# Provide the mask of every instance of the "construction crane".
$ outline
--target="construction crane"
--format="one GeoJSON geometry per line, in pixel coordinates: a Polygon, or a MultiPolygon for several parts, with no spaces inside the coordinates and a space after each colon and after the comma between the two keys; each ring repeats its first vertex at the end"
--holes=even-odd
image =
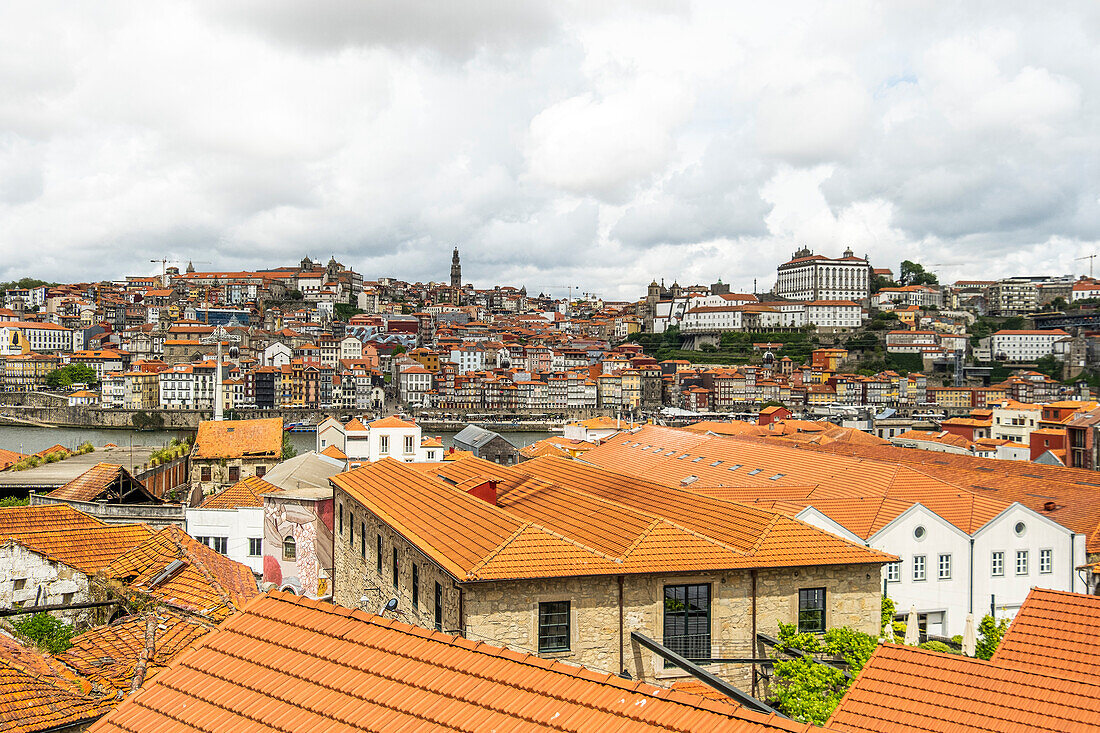
{"type": "Polygon", "coordinates": [[[570,306],[572,298],[572,289],[578,286],[566,285],[547,285],[546,284],[534,286],[540,289],[547,288],[547,289],[554,288],[566,288],[568,293],[566,305],[566,311],[565,315],[569,317],[570,311],[570,306]]]}
{"type": "Polygon", "coordinates": [[[1085,256],[1075,258],[1075,262],[1076,261],[1087,259],[1090,261],[1090,266],[1089,276],[1091,280],[1093,276],[1093,266],[1094,260],[1097,255],[1096,253],[1085,256]]]}

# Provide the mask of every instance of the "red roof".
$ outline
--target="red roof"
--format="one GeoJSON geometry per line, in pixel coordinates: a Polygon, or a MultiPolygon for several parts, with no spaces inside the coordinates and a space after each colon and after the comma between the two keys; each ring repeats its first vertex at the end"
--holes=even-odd
{"type": "Polygon", "coordinates": [[[1033,588],[1017,614],[993,657],[992,661],[1016,666],[1060,677],[1080,677],[1096,679],[1100,673],[1096,652],[1100,649],[1100,597],[1075,593],[1033,588]]]}
{"type": "Polygon", "coordinates": [[[981,733],[1016,731],[1041,731],[1058,732],[1100,729],[1100,687],[1094,674],[1089,681],[1070,679],[957,655],[940,653],[886,643],[877,648],[829,720],[829,725],[839,730],[855,733],[890,731],[894,733],[922,732],[981,733]]]}
{"type": "Polygon", "coordinates": [[[89,729],[94,733],[170,730],[177,733],[217,730],[280,731],[339,731],[418,730],[512,731],[528,730],[649,732],[668,731],[728,731],[735,733],[823,730],[774,715],[764,715],[688,693],[665,689],[462,638],[318,601],[275,591],[256,599],[206,636],[198,647],[178,657],[147,686],[89,729]]]}

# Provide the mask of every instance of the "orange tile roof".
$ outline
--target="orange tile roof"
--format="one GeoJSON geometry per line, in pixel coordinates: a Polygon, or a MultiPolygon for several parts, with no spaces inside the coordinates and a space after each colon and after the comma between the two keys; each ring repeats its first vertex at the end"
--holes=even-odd
{"type": "Polygon", "coordinates": [[[1061,677],[1089,678],[1099,682],[1100,670],[1097,660],[1097,652],[1100,647],[1100,597],[1075,593],[1033,588],[1015,617],[991,661],[1061,677]]]}
{"type": "Polygon", "coordinates": [[[414,422],[404,420],[395,416],[389,416],[368,423],[370,428],[411,428],[416,427],[414,422]]]}
{"type": "Polygon", "coordinates": [[[254,476],[250,476],[223,490],[205,499],[200,506],[204,509],[235,509],[241,507],[262,507],[264,503],[262,498],[262,494],[282,491],[279,487],[269,483],[262,478],[254,476]]]}
{"type": "Polygon", "coordinates": [[[1006,503],[1017,502],[1076,532],[1087,536],[1086,549],[1090,554],[1100,552],[1100,475],[1090,470],[1045,465],[1022,461],[1009,461],[943,453],[930,454],[926,452],[888,446],[879,447],[845,444],[832,444],[823,446],[804,445],[801,449],[813,452],[814,459],[808,453],[805,459],[812,462],[817,455],[826,454],[858,460],[853,466],[863,467],[876,463],[906,466],[930,479],[1006,503]]]}
{"type": "Polygon", "coordinates": [[[254,576],[249,567],[226,557],[193,539],[177,527],[169,526],[161,530],[140,545],[118,558],[105,569],[107,577],[125,582],[138,590],[145,592],[174,607],[219,621],[259,593],[254,576]],[[157,580],[178,559],[183,563],[164,579],[157,580]]]}
{"type": "Polygon", "coordinates": [[[1069,679],[951,654],[944,654],[891,644],[879,645],[834,712],[828,724],[836,729],[853,733],[889,731],[898,733],[944,731],[955,733],[981,733],[1023,730],[1057,732],[1100,729],[1100,683],[1094,674],[1089,682],[1069,679]]]}
{"type": "Polygon", "coordinates": [[[199,459],[238,458],[243,457],[281,457],[283,434],[282,418],[269,418],[250,420],[202,421],[199,426],[192,457],[199,459]]]}
{"type": "Polygon", "coordinates": [[[542,456],[506,470],[533,477],[538,481],[504,482],[506,490],[497,497],[501,506],[529,520],[616,557],[629,572],[652,572],[656,569],[675,570],[792,566],[886,561],[886,555],[846,541],[777,512],[710,497],[590,466],[580,461],[542,456]]]}
{"type": "Polygon", "coordinates": [[[150,614],[126,616],[108,625],[98,626],[74,638],[72,647],[58,656],[60,660],[105,690],[129,690],[135,675],[137,664],[145,649],[147,623],[151,620],[154,625],[153,646],[145,671],[144,679],[148,681],[178,654],[188,649],[213,628],[211,624],[184,615],[166,606],[161,606],[150,614]]]}
{"type": "Polygon", "coordinates": [[[320,454],[343,461],[347,461],[347,455],[335,445],[328,445],[320,454]]]}
{"type": "Polygon", "coordinates": [[[109,525],[66,505],[46,505],[42,506],[12,507],[0,509],[0,541],[13,540],[33,550],[72,567],[86,574],[94,574],[151,536],[153,531],[143,524],[121,525],[109,525]]]}
{"type": "Polygon", "coordinates": [[[616,436],[597,449],[585,453],[585,461],[671,486],[680,486],[684,476],[693,473],[701,478],[689,486],[692,491],[732,500],[777,499],[820,508],[831,507],[854,523],[846,526],[853,531],[877,531],[889,514],[878,515],[879,510],[892,506],[881,498],[921,503],[970,535],[1016,500],[1077,532],[1091,535],[1088,548],[1100,547],[1100,504],[1097,500],[1100,481],[1094,472],[926,451],[838,442],[826,445],[804,444],[785,446],[755,438],[694,436],[682,430],[649,426],[628,436],[616,436]],[[1053,484],[1061,471],[1074,474],[1077,481],[1053,484]],[[1054,497],[1060,497],[1053,511],[1045,508],[1054,497]],[[842,499],[861,500],[846,507],[842,499]],[[648,442],[661,449],[642,450],[648,442]],[[675,446],[672,456],[663,448],[675,446]],[[783,477],[772,482],[769,476],[783,477]]]}
{"type": "Polygon", "coordinates": [[[358,418],[352,418],[344,427],[347,432],[355,431],[356,432],[364,432],[368,430],[365,424],[358,418]]]}
{"type": "Polygon", "coordinates": [[[21,453],[4,449],[0,449],[0,470],[3,470],[25,458],[26,454],[21,453]]]}
{"type": "Polygon", "coordinates": [[[160,499],[147,490],[144,484],[133,476],[122,466],[115,464],[100,462],[72,480],[49,493],[49,497],[69,501],[80,501],[89,502],[101,499],[113,500],[117,503],[121,500],[140,503],[153,502],[159,503],[160,499]]]}
{"type": "Polygon", "coordinates": [[[321,602],[274,591],[255,600],[205,638],[195,651],[180,656],[148,685],[91,728],[91,733],[116,733],[153,730],[192,731],[246,729],[250,731],[327,730],[358,731],[443,729],[475,731],[501,730],[618,731],[625,733],[719,730],[734,733],[822,730],[773,715],[764,715],[705,698],[496,647],[321,602]]]}
{"type": "Polygon", "coordinates": [[[39,731],[53,731],[94,721],[112,708],[114,701],[104,698],[94,698],[81,692],[74,685],[72,679],[63,675],[55,665],[28,651],[20,651],[16,643],[6,638],[0,645],[0,729],[14,733],[31,733],[39,731]]]}

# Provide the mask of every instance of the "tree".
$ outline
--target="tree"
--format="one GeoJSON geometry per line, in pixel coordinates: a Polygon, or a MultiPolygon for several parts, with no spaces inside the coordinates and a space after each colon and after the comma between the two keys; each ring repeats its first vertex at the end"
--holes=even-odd
{"type": "Polygon", "coordinates": [[[938,285],[938,277],[933,273],[925,270],[924,266],[912,261],[906,260],[901,263],[901,269],[898,281],[902,286],[923,285],[938,285]]]}
{"type": "Polygon", "coordinates": [[[281,460],[286,460],[294,457],[297,455],[297,451],[290,439],[290,433],[283,433],[281,460]]]}
{"type": "Polygon", "coordinates": [[[892,287],[897,287],[898,284],[894,281],[883,275],[873,275],[871,279],[871,293],[873,294],[878,292],[885,288],[892,287]]]}
{"type": "Polygon", "coordinates": [[[72,626],[63,623],[47,613],[41,612],[13,624],[22,635],[35,642],[38,647],[47,651],[52,654],[58,654],[64,652],[72,646],[71,640],[73,632],[72,626]]]}
{"type": "Polygon", "coordinates": [[[90,386],[98,382],[95,370],[87,364],[75,363],[50,371],[46,377],[46,386],[54,389],[71,387],[75,383],[82,383],[90,386]]]}
{"type": "MultiPolygon", "coordinates": [[[[785,659],[777,657],[773,667],[774,686],[771,700],[780,711],[797,720],[821,725],[825,723],[851,684],[851,680],[838,668],[815,660],[811,657],[800,657],[785,659]]],[[[814,655],[826,655],[843,658],[853,678],[871,656],[877,644],[877,638],[844,626],[828,629],[822,637],[807,633],[798,633],[795,625],[779,623],[777,652],[795,649],[814,655]]]]}
{"type": "Polygon", "coordinates": [[[991,659],[1008,627],[1009,620],[1002,618],[999,622],[995,621],[992,615],[986,614],[982,619],[979,625],[979,637],[976,643],[976,658],[987,660],[991,659]]]}

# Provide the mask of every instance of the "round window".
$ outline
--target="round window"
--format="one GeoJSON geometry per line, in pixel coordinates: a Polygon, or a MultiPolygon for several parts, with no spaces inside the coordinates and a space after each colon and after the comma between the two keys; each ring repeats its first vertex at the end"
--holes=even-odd
{"type": "Polygon", "coordinates": [[[1023,536],[1026,531],[1026,526],[1024,522],[1017,522],[1014,527],[1014,531],[1017,536],[1023,536]]]}
{"type": "Polygon", "coordinates": [[[926,529],[922,526],[917,526],[914,530],[914,536],[917,540],[921,540],[925,537],[926,533],[926,529]]]}

